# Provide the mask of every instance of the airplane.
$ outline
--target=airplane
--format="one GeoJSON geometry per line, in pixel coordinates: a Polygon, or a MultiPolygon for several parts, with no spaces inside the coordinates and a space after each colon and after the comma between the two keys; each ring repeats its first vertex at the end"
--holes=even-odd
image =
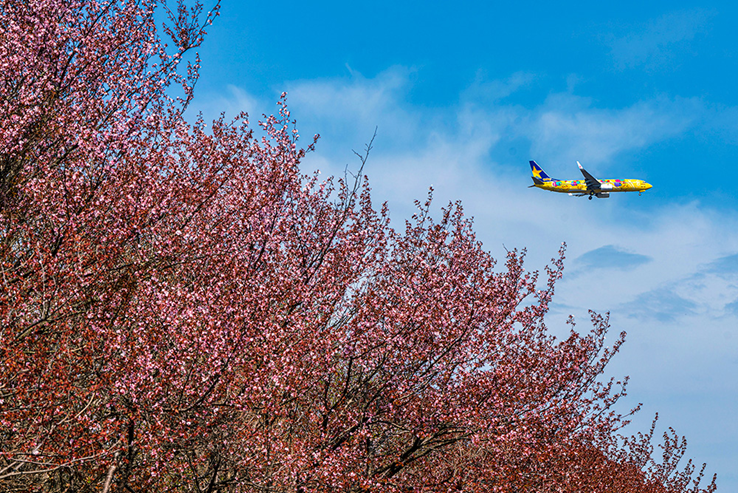
{"type": "Polygon", "coordinates": [[[599,180],[584,169],[581,164],[577,161],[580,170],[584,176],[584,180],[561,180],[550,177],[536,162],[531,160],[530,164],[533,176],[532,177],[534,184],[528,188],[535,187],[554,192],[567,193],[572,196],[588,196],[590,201],[593,197],[602,198],[609,198],[611,192],[636,192],[641,193],[651,188],[652,185],[642,180],[630,179],[611,179],[599,180]]]}

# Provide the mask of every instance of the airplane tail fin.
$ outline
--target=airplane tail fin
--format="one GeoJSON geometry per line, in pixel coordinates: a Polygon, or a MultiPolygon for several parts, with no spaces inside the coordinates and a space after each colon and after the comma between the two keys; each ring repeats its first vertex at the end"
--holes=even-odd
{"type": "Polygon", "coordinates": [[[536,162],[531,160],[530,163],[534,183],[539,184],[545,181],[553,180],[549,175],[546,174],[546,173],[536,162]]]}

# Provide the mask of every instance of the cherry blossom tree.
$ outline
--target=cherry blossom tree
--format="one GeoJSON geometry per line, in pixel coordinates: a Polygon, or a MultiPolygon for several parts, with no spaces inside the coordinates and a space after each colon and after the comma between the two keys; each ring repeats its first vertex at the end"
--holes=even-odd
{"type": "Polygon", "coordinates": [[[402,230],[391,227],[386,206],[375,208],[363,169],[371,143],[355,178],[324,180],[300,173],[299,163],[315,142],[302,149],[283,95],[276,115],[263,118],[254,133],[245,114],[229,121],[187,123],[183,116],[197,78],[199,59],[192,55],[218,11],[145,0],[1,0],[0,5],[0,121],[0,270],[0,485],[4,491],[252,491],[256,492],[361,491],[573,491],[712,492],[691,464],[678,468],[686,446],[674,433],[666,434],[661,462],[654,462],[653,431],[626,439],[617,435],[628,420],[613,408],[628,382],[602,379],[606,366],[624,341],[624,333],[607,348],[608,318],[593,313],[590,328],[559,340],[549,334],[544,320],[563,266],[564,248],[541,275],[524,270],[524,252],[511,251],[501,266],[485,252],[460,204],[450,204],[434,219],[431,194],[402,230]],[[161,11],[169,20],[160,30],[155,23],[161,11]]]}

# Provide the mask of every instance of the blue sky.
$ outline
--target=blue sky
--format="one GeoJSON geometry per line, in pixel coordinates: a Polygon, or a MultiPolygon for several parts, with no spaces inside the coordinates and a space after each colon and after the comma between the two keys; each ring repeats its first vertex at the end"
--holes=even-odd
{"type": "Polygon", "coordinates": [[[738,44],[735,36],[738,7],[710,2],[621,2],[605,5],[595,2],[423,2],[318,2],[242,3],[227,0],[202,49],[203,69],[192,108],[210,118],[246,110],[255,118],[275,111],[278,95],[285,90],[302,135],[322,134],[317,150],[305,160],[305,170],[319,169],[326,175],[342,173],[345,165],[357,165],[352,149],[361,150],[378,126],[374,150],[366,170],[378,201],[388,200],[395,225],[411,214],[413,199],[423,199],[432,184],[438,206],[459,198],[474,219],[479,237],[496,258],[504,257],[505,248],[527,248],[529,269],[541,269],[564,241],[568,246],[565,276],[559,285],[549,323],[553,330],[563,330],[569,312],[586,328],[588,308],[612,312],[613,332],[628,331],[628,341],[611,367],[614,376],[631,375],[630,393],[623,405],[645,403],[635,425],[643,430],[658,410],[662,426],[672,426],[689,439],[689,455],[719,475],[719,491],[738,492],[738,282],[738,205],[731,174],[738,152],[738,44]],[[598,178],[642,178],[655,186],[642,196],[626,194],[590,201],[530,188],[528,159],[534,159],[553,177],[578,178],[577,159],[598,178]]]}

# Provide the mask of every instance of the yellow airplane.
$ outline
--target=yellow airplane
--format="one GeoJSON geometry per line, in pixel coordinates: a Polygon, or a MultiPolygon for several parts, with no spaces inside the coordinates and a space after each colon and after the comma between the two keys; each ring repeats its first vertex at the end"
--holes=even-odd
{"type": "Polygon", "coordinates": [[[611,192],[639,192],[639,196],[644,191],[652,188],[652,185],[642,180],[630,179],[612,179],[598,180],[583,168],[581,164],[577,161],[578,166],[584,177],[584,180],[559,180],[551,177],[534,161],[530,161],[533,183],[529,188],[535,187],[546,190],[555,192],[566,193],[573,196],[589,196],[590,201],[593,197],[604,198],[609,198],[611,192]]]}

